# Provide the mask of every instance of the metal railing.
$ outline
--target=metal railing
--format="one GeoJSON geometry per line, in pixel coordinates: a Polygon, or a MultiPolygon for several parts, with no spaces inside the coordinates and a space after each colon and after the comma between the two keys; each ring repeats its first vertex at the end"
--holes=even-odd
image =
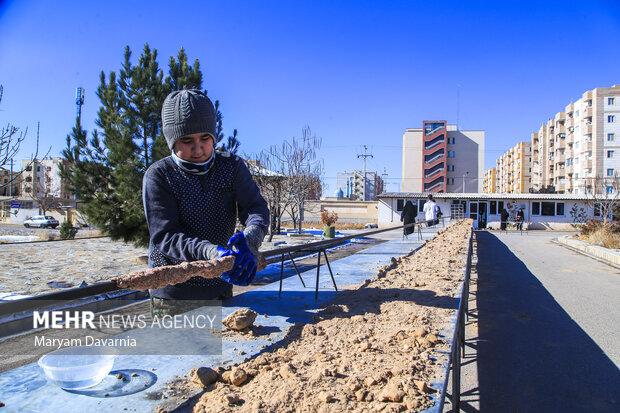
{"type": "MultiPolygon", "coordinates": [[[[104,300],[106,294],[117,294],[121,289],[112,281],[106,281],[83,287],[79,287],[8,302],[0,304],[0,319],[21,312],[35,310],[40,307],[40,300],[53,301],[78,300],[94,296],[102,296],[104,300]]],[[[407,228],[416,225],[422,225],[426,222],[417,222],[411,224],[369,231],[352,235],[281,248],[261,252],[262,256],[270,263],[281,261],[281,278],[280,283],[282,285],[284,256],[289,257],[292,261],[295,253],[302,253],[306,256],[318,253],[317,282],[316,294],[318,297],[318,281],[320,266],[320,255],[322,251],[327,261],[326,249],[341,245],[351,239],[364,237],[394,230],[407,228]]],[[[333,274],[327,260],[328,267],[333,281],[333,274]]],[[[126,290],[127,294],[138,293],[131,290],[126,290]]],[[[297,265],[293,262],[298,274],[297,265]]]]}
{"type": "Polygon", "coordinates": [[[470,235],[465,272],[458,309],[456,315],[454,331],[452,341],[452,346],[449,359],[448,369],[443,386],[442,395],[438,411],[442,411],[450,374],[452,377],[452,412],[460,412],[460,398],[461,362],[465,355],[465,323],[468,318],[468,311],[469,289],[473,252],[473,228],[471,228],[470,235]]]}

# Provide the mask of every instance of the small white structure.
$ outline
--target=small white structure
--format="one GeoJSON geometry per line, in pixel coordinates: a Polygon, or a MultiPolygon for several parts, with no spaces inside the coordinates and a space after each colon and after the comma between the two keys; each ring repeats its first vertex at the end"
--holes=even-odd
{"type": "MultiPolygon", "coordinates": [[[[445,217],[459,218],[464,217],[473,219],[478,227],[500,228],[501,212],[505,208],[509,214],[509,221],[515,221],[517,210],[523,208],[527,229],[557,229],[561,230],[573,228],[572,224],[599,216],[598,212],[588,201],[584,196],[569,194],[534,194],[456,193],[434,193],[433,196],[445,217]]],[[[418,212],[422,210],[427,199],[428,193],[410,193],[395,192],[379,194],[378,215],[379,227],[400,224],[400,216],[406,201],[411,201],[418,206],[418,212]]],[[[419,212],[416,220],[424,220],[423,215],[419,212]]]]}

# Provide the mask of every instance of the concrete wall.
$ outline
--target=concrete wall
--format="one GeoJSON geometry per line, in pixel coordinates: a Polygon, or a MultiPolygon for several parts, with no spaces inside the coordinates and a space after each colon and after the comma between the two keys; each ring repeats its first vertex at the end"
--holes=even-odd
{"type": "MultiPolygon", "coordinates": [[[[325,210],[333,211],[337,213],[339,222],[372,223],[377,223],[378,212],[377,201],[358,201],[336,200],[325,199],[327,200],[305,201],[304,220],[309,221],[321,221],[321,213],[325,210]]],[[[283,217],[286,219],[290,217],[285,213],[283,217]]]]}

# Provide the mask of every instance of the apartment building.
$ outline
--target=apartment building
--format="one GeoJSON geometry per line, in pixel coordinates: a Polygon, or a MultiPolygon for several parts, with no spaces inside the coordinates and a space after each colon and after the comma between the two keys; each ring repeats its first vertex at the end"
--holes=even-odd
{"type": "Polygon", "coordinates": [[[613,177],[620,172],[620,84],[607,88],[597,88],[585,92],[580,99],[566,106],[564,111],[557,113],[555,117],[540,127],[539,131],[532,134],[532,190],[536,192],[542,191],[575,194],[585,194],[585,186],[589,179],[597,177],[613,177]]]}
{"type": "Polygon", "coordinates": [[[485,170],[483,184],[483,193],[495,193],[497,192],[496,185],[496,168],[491,168],[487,170],[485,170]]]}
{"type": "Polygon", "coordinates": [[[402,192],[481,192],[483,187],[484,166],[484,152],[485,132],[481,130],[477,131],[459,131],[455,125],[448,125],[446,121],[424,121],[422,128],[407,129],[403,135],[402,192]]]}
{"type": "Polygon", "coordinates": [[[532,142],[520,142],[501,156],[497,161],[496,190],[499,193],[529,193],[532,185],[532,181],[531,177],[532,169],[531,161],[532,155],[532,142]]]}
{"type": "Polygon", "coordinates": [[[342,191],[342,195],[344,198],[362,201],[374,201],[377,195],[384,191],[384,186],[383,180],[379,174],[375,171],[366,171],[364,175],[364,170],[354,170],[351,172],[347,172],[337,173],[337,192],[342,191]]]}
{"type": "Polygon", "coordinates": [[[13,197],[20,196],[20,192],[21,174],[18,172],[12,172],[8,169],[0,167],[0,196],[13,197]]]}
{"type": "Polygon", "coordinates": [[[22,160],[22,174],[21,193],[26,197],[41,197],[47,195],[57,198],[66,199],[70,199],[73,197],[72,192],[66,182],[61,179],[60,174],[60,165],[68,162],[60,157],[40,160],[22,160]]]}

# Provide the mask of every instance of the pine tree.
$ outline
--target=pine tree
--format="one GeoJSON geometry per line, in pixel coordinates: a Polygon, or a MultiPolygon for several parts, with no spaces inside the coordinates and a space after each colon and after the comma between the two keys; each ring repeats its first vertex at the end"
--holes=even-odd
{"type": "MultiPolygon", "coordinates": [[[[154,162],[169,155],[170,151],[162,134],[161,121],[161,107],[167,94],[173,90],[202,88],[202,76],[198,59],[194,63],[193,67],[187,63],[188,59],[184,49],[180,50],[176,59],[171,56],[169,64],[169,73],[165,80],[157,62],[157,51],[146,44],[137,65],[132,65],[130,47],[125,47],[124,60],[118,78],[114,70],[107,76],[102,71],[97,93],[101,106],[95,123],[98,129],[94,130],[90,142],[78,119],[71,134],[67,136],[67,147],[62,154],[70,163],[61,173],[69,180],[79,198],[87,205],[84,210],[90,221],[99,227],[101,231],[116,240],[120,239],[144,246],[148,245],[149,236],[142,204],[142,179],[147,168],[154,162]]],[[[224,147],[235,152],[239,146],[236,129],[224,147]]],[[[223,138],[219,102],[215,101],[219,113],[217,145],[223,138]]]]}

